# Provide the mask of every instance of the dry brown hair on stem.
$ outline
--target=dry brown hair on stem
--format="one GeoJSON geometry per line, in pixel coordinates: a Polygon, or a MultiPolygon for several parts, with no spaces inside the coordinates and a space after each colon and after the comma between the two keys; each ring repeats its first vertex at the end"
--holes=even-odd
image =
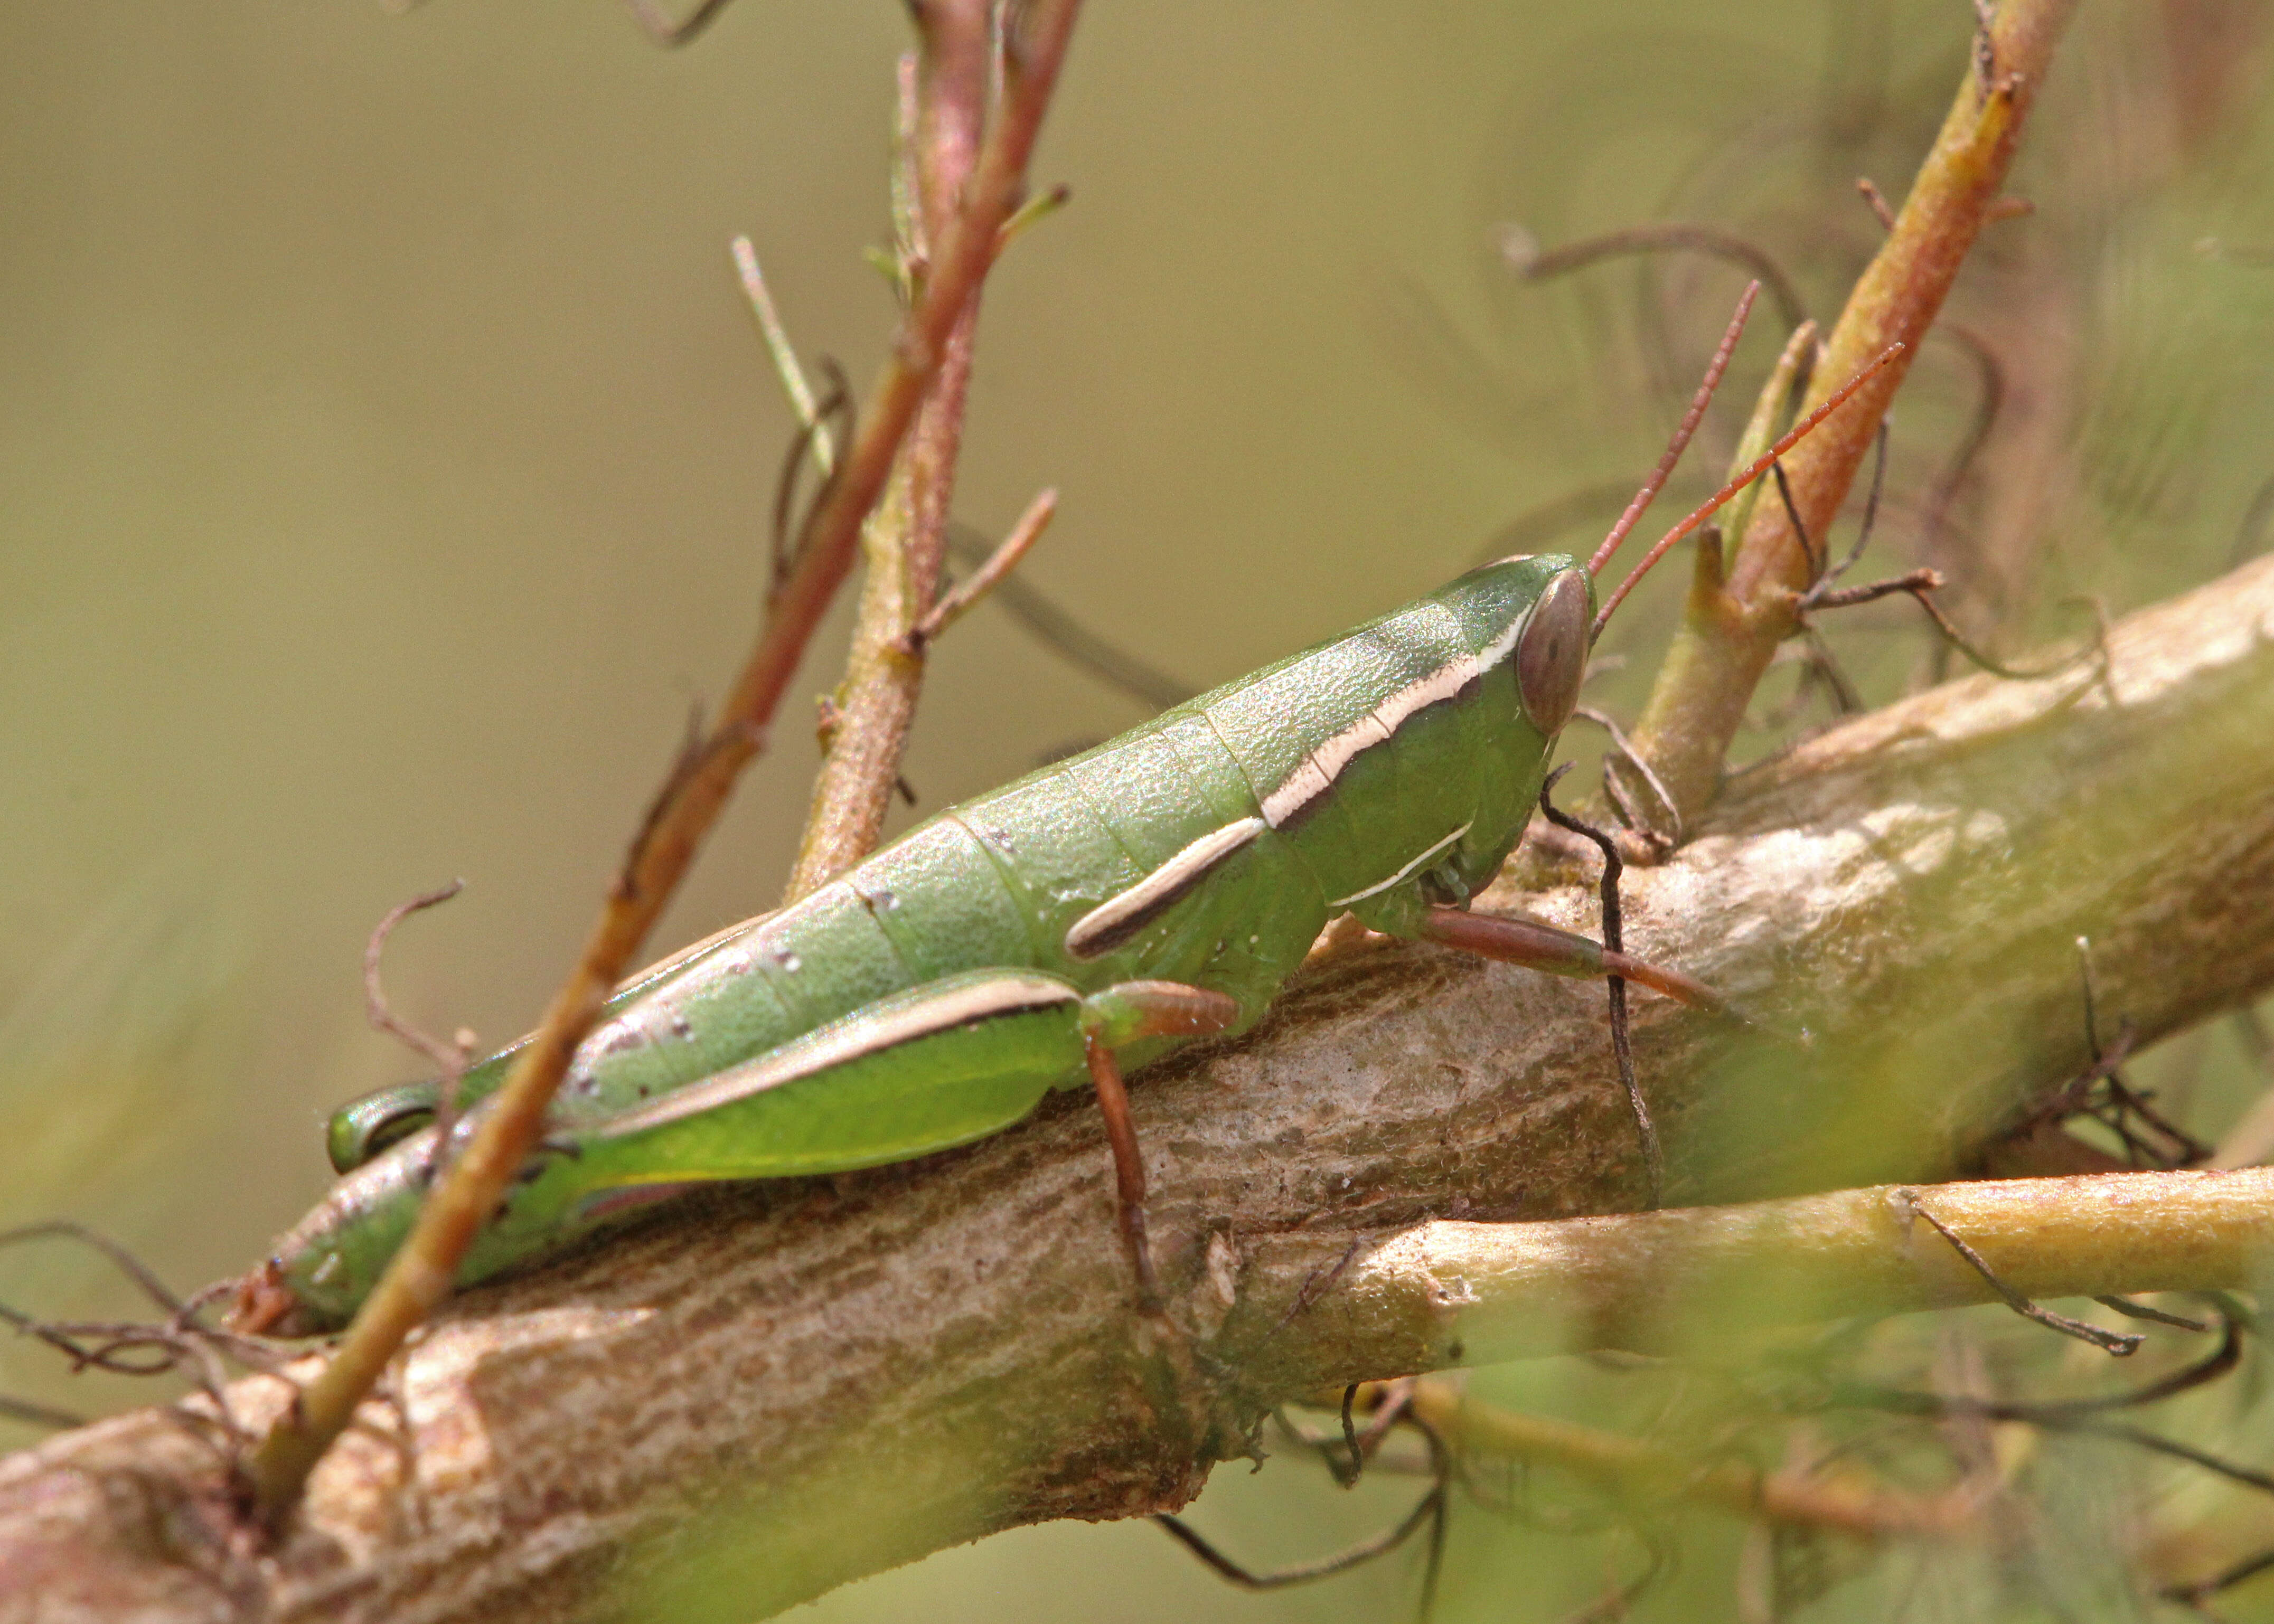
{"type": "Polygon", "coordinates": [[[1771,254],[1737,234],[1706,223],[1660,222],[1620,229],[1545,251],[1518,229],[1504,231],[1502,239],[1502,257],[1525,281],[1543,281],[1615,257],[1683,251],[1706,253],[1742,267],[1770,291],[1781,323],[1789,329],[1807,320],[1806,307],[1793,281],[1771,254]]]}
{"type": "MultiPolygon", "coordinates": [[[[875,505],[995,254],[1001,229],[1024,196],[1026,166],[1065,56],[1079,0],[1035,0],[1007,12],[1000,57],[1001,88],[992,122],[962,187],[962,201],[932,245],[922,282],[901,326],[890,364],[852,433],[851,443],[804,527],[791,568],[771,594],[759,641],[710,731],[682,756],[647,815],[577,961],[465,1150],[425,1199],[417,1225],[333,1356],[243,1465],[251,1497],[262,1520],[274,1528],[290,1512],[317,1462],[346,1427],[405,1339],[447,1296],[459,1261],[542,1132],[547,1107],[568,1064],[683,875],[743,767],[757,754],[785,690],[829,602],[849,570],[861,527],[875,505]]],[[[968,8],[983,22],[986,7],[968,8]]]]}
{"type": "MultiPolygon", "coordinates": [[[[1794,451],[1786,462],[1796,510],[1811,535],[1827,536],[1886,409],[1983,225],[1991,218],[2025,120],[2073,8],[2073,0],[2007,0],[1986,28],[1945,124],[1881,249],[1857,282],[1815,370],[1804,410],[1892,342],[1909,346],[1905,358],[1883,371],[1850,409],[1794,451]]],[[[1814,583],[1811,564],[1780,503],[1761,503],[1724,571],[1700,571],[1690,590],[1683,624],[1634,734],[1637,748],[1674,793],[1685,823],[1710,802],[1719,789],[1724,761],[1759,680],[1782,640],[1796,628],[1794,601],[1814,583]]]]}

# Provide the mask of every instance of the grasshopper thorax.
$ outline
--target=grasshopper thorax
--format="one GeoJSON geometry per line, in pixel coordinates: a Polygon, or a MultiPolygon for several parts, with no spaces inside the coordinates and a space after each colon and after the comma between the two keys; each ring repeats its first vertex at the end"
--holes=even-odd
{"type": "Polygon", "coordinates": [[[1411,936],[1432,904],[1460,904],[1488,882],[1522,833],[1557,733],[1573,710],[1587,653],[1593,587],[1583,568],[1566,554],[1510,558],[1476,569],[1434,593],[1306,655],[1284,676],[1306,696],[1316,741],[1261,799],[1263,819],[1291,839],[1320,882],[1329,911],[1348,909],[1374,929],[1411,936]]]}

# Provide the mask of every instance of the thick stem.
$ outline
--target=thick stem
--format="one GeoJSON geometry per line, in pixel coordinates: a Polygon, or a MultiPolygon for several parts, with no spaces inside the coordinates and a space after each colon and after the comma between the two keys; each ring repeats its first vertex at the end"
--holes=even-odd
{"type": "MultiPolygon", "coordinates": [[[[378,1437],[353,1432],[314,1475],[302,1519],[267,1559],[240,1553],[214,1451],[154,1411],[117,1417],[0,1463],[0,1620],[218,1620],[261,1607],[277,1622],[585,1617],[631,1589],[660,1617],[705,1590],[753,1616],[927,1552],[1024,1522],[1174,1508],[1275,1400],[1446,1361],[1555,1346],[1679,1333],[1636,1301],[1690,1303],[1749,1258],[1790,1282],[1712,1299],[1713,1310],[1822,1313],[1883,1289],[1895,1308],[1980,1293],[1875,1191],[1736,1213],[1674,1213],[1512,1230],[1481,1224],[1616,1212],[1638,1196],[1641,1169],[1594,989],[1417,946],[1332,954],[1246,1038],[1187,1050],[1132,1079],[1156,1262],[1208,1383],[1166,1412],[1134,1330],[1102,1128],[1088,1100],[1062,1098],[1020,1129],[910,1169],[724,1192],[454,1304],[404,1361],[400,1410],[366,1408],[378,1437]],[[1504,1311],[1525,1296],[1571,1309],[1525,1324],[1504,1311]]],[[[1964,680],[1856,720],[1741,783],[1668,864],[1629,875],[1630,948],[1684,968],[1813,1045],[1732,1043],[1726,1022],[1639,999],[1635,1056],[1668,1149],[1672,1199],[1692,1207],[1949,1175],[2022,1106],[2088,1064],[2073,939],[2090,934],[2102,1011],[2133,1020],[2143,1044],[2274,985],[2274,559],[2116,627],[2110,681],[1964,680]]],[[[2257,1173],[1923,1192],[1920,1199],[2025,1291],[2142,1288],[2234,1279],[2274,1203],[2257,1173]]],[[[1562,926],[1593,921],[1593,873],[1574,860],[1562,886],[1522,900],[1562,926]]],[[[255,1380],[230,1393],[241,1421],[274,1413],[278,1384],[255,1380]]]]}
{"type": "MultiPolygon", "coordinates": [[[[1795,506],[1811,538],[1826,538],[1886,410],[1999,195],[2025,121],[2074,0],[2008,0],[1998,7],[1990,36],[1993,68],[1987,79],[1971,59],[1954,105],[1884,245],[1857,282],[1811,378],[1805,411],[1894,342],[1904,342],[1906,353],[1785,459],[1795,506]]],[[[1792,597],[1811,584],[1809,561],[1780,501],[1759,501],[1723,584],[1699,580],[1633,738],[1690,823],[1719,793],[1723,760],[1777,646],[1796,628],[1792,597]]]]}
{"type": "Polygon", "coordinates": [[[1431,1222],[1384,1242],[1344,1274],[1339,1296],[1378,1331],[1402,1325],[1411,1369],[1491,1364],[1590,1348],[1674,1353],[1721,1343],[1749,1329],[2001,1300],[1989,1283],[1911,1208],[1924,1208],[1972,1247],[2011,1289],[2030,1298],[2248,1288],[2274,1256],[2274,1170],[2152,1172],[1858,1189],[1746,1204],[1521,1224],[1431,1222]]]}

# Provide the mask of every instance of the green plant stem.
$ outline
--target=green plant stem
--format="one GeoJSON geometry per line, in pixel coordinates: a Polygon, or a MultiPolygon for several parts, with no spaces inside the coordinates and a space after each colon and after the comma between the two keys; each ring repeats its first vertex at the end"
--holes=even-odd
{"type": "MultiPolygon", "coordinates": [[[[1810,382],[1803,413],[1894,342],[1904,342],[1906,352],[1785,459],[1795,505],[1812,542],[1820,548],[1871,447],[1877,427],[1999,196],[2026,118],[2074,0],[2008,0],[1998,7],[1991,34],[1994,71],[1987,84],[1971,59],[1949,114],[1886,240],[1855,287],[1810,382]]],[[[1761,500],[1721,582],[1701,573],[1693,582],[1683,622],[1632,738],[1674,798],[1687,827],[1718,794],[1724,758],[1778,644],[1796,628],[1794,598],[1813,583],[1810,563],[1780,501],[1761,500]]]]}
{"type": "Polygon", "coordinates": [[[1933,1214],[1978,1252],[2006,1284],[2031,1299],[2250,1287],[2274,1258],[2274,1169],[2231,1172],[2151,1172],[1855,1189],[1781,1200],[1525,1224],[1428,1222],[1397,1237],[1348,1270],[1338,1288],[1374,1325],[1403,1324],[1416,1369],[1493,1364],[1600,1346],[1640,1352],[1695,1351],[1748,1329],[1999,1301],[1992,1288],[1928,1224],[1908,1214],[1906,1199],[1933,1214]],[[1447,1282],[1463,1289],[1449,1308],[1447,1282]]]}
{"type": "MultiPolygon", "coordinates": [[[[862,531],[866,573],[849,654],[805,829],[782,900],[794,902],[865,856],[879,842],[923,680],[925,653],[908,635],[938,597],[978,312],[977,287],[945,341],[941,361],[883,496],[862,531]]],[[[915,200],[897,248],[908,287],[919,293],[928,274],[929,244],[945,239],[975,165],[985,123],[990,40],[988,0],[937,0],[922,11],[903,160],[915,200]]]]}

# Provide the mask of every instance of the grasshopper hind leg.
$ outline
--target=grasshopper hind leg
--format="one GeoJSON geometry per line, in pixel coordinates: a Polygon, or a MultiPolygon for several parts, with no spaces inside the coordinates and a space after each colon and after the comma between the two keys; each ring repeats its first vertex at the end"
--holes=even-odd
{"type": "Polygon", "coordinates": [[[1231,996],[1182,983],[1132,980],[1087,995],[1062,976],[1006,967],[960,973],[891,995],[735,1067],[574,1131],[582,1153],[573,1164],[553,1164],[520,1199],[538,1207],[573,1203],[569,1224],[582,1228],[694,1181],[821,1174],[903,1161],[997,1133],[1026,1116],[1047,1090],[1088,1075],[1096,1086],[1113,1153],[1120,1230],[1141,1297],[1150,1311],[1160,1299],[1144,1237],[1145,1177],[1118,1052],[1133,1048],[1147,1057],[1168,1041],[1218,1034],[1239,1025],[1244,1007],[1231,996]]]}
{"type": "Polygon", "coordinates": [[[1146,1175],[1116,1048],[1149,1039],[1210,1035],[1231,1029],[1239,1020],[1240,1004],[1227,995],[1176,982],[1141,981],[1115,984],[1083,1001],[1082,1030],[1085,1057],[1104,1120],[1115,1164],[1118,1229],[1137,1285],[1141,1309],[1150,1315],[1161,1312],[1163,1300],[1151,1259],[1145,1219],[1146,1175]]]}
{"type": "Polygon", "coordinates": [[[1581,979],[1600,979],[1614,975],[1650,989],[1686,1005],[1724,1015],[1735,1014],[1727,999],[1681,971],[1636,959],[1584,936],[1534,920],[1478,914],[1461,908],[1434,906],[1427,911],[1419,933],[1421,938],[1483,957],[1555,974],[1581,979]]]}

